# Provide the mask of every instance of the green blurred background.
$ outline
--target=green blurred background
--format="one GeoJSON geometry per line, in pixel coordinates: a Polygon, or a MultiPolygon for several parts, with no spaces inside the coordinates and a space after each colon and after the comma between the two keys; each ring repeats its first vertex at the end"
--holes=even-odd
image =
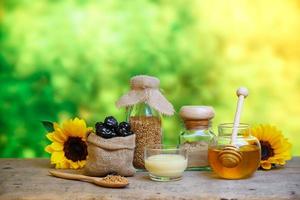
{"type": "MultiPolygon", "coordinates": [[[[129,89],[129,80],[131,76],[141,74],[159,76],[164,94],[173,104],[178,112],[181,105],[193,104],[214,106],[216,113],[214,130],[218,123],[233,121],[236,102],[235,90],[239,85],[247,86],[251,92],[245,103],[242,121],[252,124],[271,123],[280,128],[293,144],[293,155],[300,155],[299,125],[300,119],[300,0],[289,1],[273,0],[226,1],[218,0],[140,0],[136,1],[110,0],[62,0],[42,0],[38,1],[22,0],[2,0],[0,14],[0,157],[48,157],[43,148],[49,143],[45,137],[46,133],[39,120],[61,121],[78,116],[85,119],[90,126],[108,115],[114,115],[120,120],[125,118],[124,110],[118,110],[115,106],[115,101],[129,89]]],[[[176,143],[181,126],[178,116],[164,118],[164,139],[166,143],[176,143]]]]}

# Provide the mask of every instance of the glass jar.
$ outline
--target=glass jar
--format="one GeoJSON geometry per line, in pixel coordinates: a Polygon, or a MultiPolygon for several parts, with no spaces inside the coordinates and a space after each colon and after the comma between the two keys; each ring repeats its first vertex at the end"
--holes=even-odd
{"type": "Polygon", "coordinates": [[[188,170],[209,170],[208,157],[207,158],[209,144],[214,137],[214,134],[211,128],[211,120],[214,116],[214,111],[212,107],[206,106],[183,106],[180,110],[180,115],[183,121],[185,129],[181,133],[179,139],[180,145],[181,143],[182,148],[186,149],[188,153],[188,170]]]}
{"type": "Polygon", "coordinates": [[[162,133],[161,114],[149,106],[147,103],[143,102],[143,103],[136,104],[127,108],[127,121],[131,124],[131,129],[136,135],[136,146],[133,163],[136,168],[144,168],[144,146],[149,145],[162,144],[162,133]]]}
{"type": "Polygon", "coordinates": [[[135,133],[136,137],[136,143],[135,152],[134,156],[133,163],[136,168],[144,169],[144,147],[147,145],[162,144],[162,137],[161,114],[169,116],[174,115],[174,109],[172,105],[164,96],[160,91],[159,87],[160,83],[159,79],[155,77],[144,75],[139,75],[131,78],[130,82],[131,90],[126,94],[121,97],[116,103],[116,107],[125,107],[127,111],[127,120],[131,126],[131,130],[135,133]]]}
{"type": "Polygon", "coordinates": [[[210,165],[213,170],[219,177],[227,179],[240,179],[248,177],[252,175],[257,169],[259,167],[261,155],[261,148],[258,139],[251,135],[249,125],[241,123],[237,128],[238,134],[233,145],[231,137],[233,129],[233,123],[227,123],[218,125],[218,131],[219,135],[214,137],[209,146],[208,157],[210,165]],[[233,163],[229,163],[224,162],[224,155],[228,157],[228,150],[229,152],[229,160],[233,163]]]}

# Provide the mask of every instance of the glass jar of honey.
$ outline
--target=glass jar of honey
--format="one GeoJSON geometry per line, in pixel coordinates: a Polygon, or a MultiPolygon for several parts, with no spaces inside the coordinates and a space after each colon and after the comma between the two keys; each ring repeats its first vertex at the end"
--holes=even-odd
{"type": "Polygon", "coordinates": [[[239,179],[246,178],[250,176],[256,171],[259,166],[260,161],[261,157],[261,148],[258,139],[251,135],[250,130],[248,124],[241,124],[237,127],[238,133],[237,137],[233,145],[231,136],[233,131],[233,123],[226,123],[218,126],[218,136],[216,136],[209,145],[208,152],[208,158],[210,165],[212,169],[219,177],[227,179],[239,179]]]}

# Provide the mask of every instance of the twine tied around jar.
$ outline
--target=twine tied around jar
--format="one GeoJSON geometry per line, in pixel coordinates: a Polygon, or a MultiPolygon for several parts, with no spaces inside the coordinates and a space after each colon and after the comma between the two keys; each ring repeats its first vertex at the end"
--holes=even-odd
{"type": "Polygon", "coordinates": [[[131,89],[128,93],[124,95],[117,101],[116,106],[119,107],[117,108],[130,106],[143,102],[147,103],[148,105],[156,110],[161,113],[169,116],[174,114],[174,109],[172,105],[162,94],[159,89],[160,82],[158,78],[150,76],[144,75],[140,75],[132,77],[130,81],[131,89]]]}

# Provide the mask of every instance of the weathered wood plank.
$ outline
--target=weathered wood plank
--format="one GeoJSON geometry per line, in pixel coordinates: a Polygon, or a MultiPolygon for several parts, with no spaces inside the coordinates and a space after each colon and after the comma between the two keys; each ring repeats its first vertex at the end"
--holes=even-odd
{"type": "Polygon", "coordinates": [[[111,189],[103,188],[87,183],[61,179],[48,176],[48,171],[50,167],[48,159],[0,159],[0,199],[66,199],[64,200],[75,199],[129,199],[133,200],[138,199],[161,199],[165,200],[170,199],[196,199],[200,200],[203,199],[207,200],[244,199],[254,200],[259,199],[274,199],[278,200],[285,199],[300,199],[300,158],[295,158],[289,162],[287,168],[269,171],[258,171],[253,177],[243,180],[224,180],[215,178],[212,173],[206,172],[185,172],[183,180],[175,182],[169,182],[165,183],[155,182],[149,180],[146,173],[137,173],[135,177],[130,178],[130,187],[123,189],[111,189]]]}

